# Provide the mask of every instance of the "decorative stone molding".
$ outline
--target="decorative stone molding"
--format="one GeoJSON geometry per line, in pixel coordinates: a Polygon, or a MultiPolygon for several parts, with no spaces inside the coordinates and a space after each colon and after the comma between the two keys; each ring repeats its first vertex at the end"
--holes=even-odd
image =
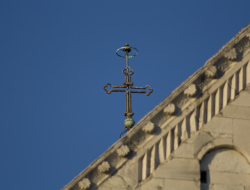
{"type": "Polygon", "coordinates": [[[154,129],[155,126],[153,125],[155,124],[150,121],[142,128],[143,132],[147,133],[151,133],[154,129]]]}
{"type": "Polygon", "coordinates": [[[78,182],[78,186],[79,186],[81,190],[85,190],[89,188],[91,184],[90,180],[87,178],[83,178],[82,180],[78,182]]]}
{"type": "Polygon", "coordinates": [[[178,102],[176,103],[177,107],[181,107],[180,108],[187,103],[189,99],[184,96],[184,98],[178,102]]]}
{"type": "Polygon", "coordinates": [[[229,68],[229,64],[228,61],[225,61],[225,62],[218,66],[218,70],[219,69],[224,72],[229,68]]]}
{"type": "Polygon", "coordinates": [[[167,114],[167,115],[171,115],[174,114],[175,110],[176,110],[175,105],[176,104],[171,103],[169,104],[164,108],[163,112],[167,114]]]}
{"type": "Polygon", "coordinates": [[[182,142],[188,139],[188,133],[185,129],[185,131],[183,131],[183,133],[181,137],[181,140],[182,142]]]}
{"type": "Polygon", "coordinates": [[[109,171],[110,167],[109,163],[107,161],[103,161],[105,162],[101,162],[103,163],[98,166],[98,170],[100,173],[104,173],[109,171]]]}
{"type": "MultiPolygon", "coordinates": [[[[246,49],[250,47],[250,40],[249,42],[250,38],[250,32],[249,35],[248,40],[246,39],[242,39],[239,43],[235,45],[235,48],[241,53],[243,53],[246,49]]],[[[247,35],[246,36],[247,38],[247,35]]]]}
{"type": "Polygon", "coordinates": [[[117,150],[118,155],[123,157],[127,155],[128,155],[128,154],[130,151],[128,146],[127,145],[123,145],[118,149],[117,150]]]}
{"type": "Polygon", "coordinates": [[[210,66],[212,67],[207,68],[205,72],[205,75],[209,78],[215,78],[216,76],[217,70],[216,66],[210,66]]]}
{"type": "Polygon", "coordinates": [[[224,57],[230,60],[233,60],[237,58],[237,55],[236,50],[237,49],[233,48],[232,49],[228,51],[228,52],[224,54],[224,57]]]}
{"type": "Polygon", "coordinates": [[[184,90],[184,95],[186,95],[188,97],[192,97],[196,94],[197,90],[196,85],[195,84],[191,84],[191,86],[190,84],[188,88],[184,90]]]}
{"type": "Polygon", "coordinates": [[[250,41],[250,32],[246,34],[246,36],[250,41]]]}
{"type": "MultiPolygon", "coordinates": [[[[239,92],[249,87],[250,79],[246,76],[250,76],[250,61],[246,63],[241,61],[240,68],[235,69],[235,73],[227,73],[224,77],[224,81],[217,81],[217,89],[215,89],[209,94],[203,94],[203,99],[198,106],[197,102],[193,102],[193,110],[186,114],[184,118],[177,123],[170,129],[162,133],[160,140],[156,141],[154,145],[149,145],[154,148],[150,152],[145,147],[145,153],[140,157],[139,162],[139,179],[142,180],[148,178],[148,173],[152,173],[160,164],[171,158],[173,152],[178,149],[181,144],[186,142],[190,137],[194,136],[196,132],[204,130],[201,128],[207,123],[215,116],[220,114],[220,111],[228,105],[230,101],[227,100],[234,100],[239,92]],[[150,160],[150,164],[147,158],[161,158],[158,160],[150,160]],[[160,156],[166,154],[165,158],[160,156]],[[150,165],[157,166],[157,167],[150,167],[150,165]],[[157,149],[159,151],[154,151],[157,149]],[[150,168],[146,170],[145,168],[150,168]]],[[[223,134],[219,134],[218,143],[216,140],[212,141],[210,140],[214,138],[211,131],[209,137],[206,142],[204,140],[207,138],[201,138],[204,144],[201,149],[197,149],[197,155],[198,159],[202,158],[204,154],[212,148],[217,147],[223,145],[233,145],[232,136],[227,134],[223,134]]]]}

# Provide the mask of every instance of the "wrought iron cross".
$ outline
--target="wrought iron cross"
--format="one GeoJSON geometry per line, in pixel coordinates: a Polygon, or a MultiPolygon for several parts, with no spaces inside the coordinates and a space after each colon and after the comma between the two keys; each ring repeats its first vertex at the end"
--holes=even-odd
{"type": "Polygon", "coordinates": [[[128,59],[134,57],[138,54],[138,50],[136,48],[132,47],[131,47],[127,44],[126,43],[125,47],[120,47],[122,48],[117,49],[116,54],[121,57],[124,58],[126,58],[126,68],[122,70],[122,72],[125,76],[125,81],[123,84],[123,86],[115,86],[108,83],[102,88],[106,91],[106,93],[110,94],[113,92],[125,92],[126,104],[126,111],[124,114],[126,117],[125,122],[124,120],[125,127],[128,130],[124,131],[124,132],[128,131],[135,123],[132,117],[134,114],[132,111],[132,99],[131,94],[134,93],[143,93],[148,96],[153,92],[153,89],[148,85],[147,85],[144,87],[137,87],[133,86],[133,82],[131,80],[131,75],[135,74],[134,73],[134,72],[129,66],[129,64],[128,59]],[[117,53],[121,50],[125,52],[125,55],[123,56],[117,53]],[[107,87],[109,86],[113,88],[115,88],[108,91],[107,87]],[[134,52],[134,55],[130,55],[128,54],[132,52],[134,52]],[[150,90],[148,94],[146,90],[147,88],[150,90]],[[119,88],[121,89],[116,89],[119,88]]]}

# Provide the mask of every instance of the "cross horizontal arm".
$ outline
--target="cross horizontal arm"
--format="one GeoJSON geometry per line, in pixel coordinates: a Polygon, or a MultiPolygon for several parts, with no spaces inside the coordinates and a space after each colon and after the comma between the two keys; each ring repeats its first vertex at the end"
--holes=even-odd
{"type": "Polygon", "coordinates": [[[109,86],[113,88],[126,88],[126,86],[116,86],[112,85],[109,83],[108,83],[102,88],[105,90],[107,94],[109,94],[113,92],[126,92],[126,90],[115,90],[111,89],[109,92],[108,89],[105,89],[109,86]]]}
{"type": "Polygon", "coordinates": [[[148,94],[146,91],[129,91],[132,93],[143,93],[148,96],[153,92],[153,89],[148,85],[144,86],[146,87],[138,87],[130,86],[131,89],[141,89],[146,90],[148,88],[150,90],[148,94]]]}

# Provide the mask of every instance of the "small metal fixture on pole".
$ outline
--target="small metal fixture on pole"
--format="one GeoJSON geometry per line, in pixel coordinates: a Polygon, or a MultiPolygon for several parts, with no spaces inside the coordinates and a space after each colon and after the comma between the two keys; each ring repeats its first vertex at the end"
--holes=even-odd
{"type": "Polygon", "coordinates": [[[131,93],[143,93],[148,96],[153,92],[153,89],[148,85],[147,85],[144,87],[137,87],[133,86],[133,82],[131,80],[131,75],[135,74],[134,73],[134,71],[129,67],[129,63],[128,59],[131,58],[135,57],[138,53],[138,51],[137,49],[126,44],[125,46],[120,48],[116,50],[116,53],[119,57],[126,58],[126,68],[122,70],[122,72],[125,76],[125,82],[122,84],[125,86],[115,86],[108,83],[102,88],[109,94],[113,92],[125,92],[126,104],[126,111],[124,114],[126,117],[125,122],[124,120],[125,130],[120,135],[121,138],[121,135],[129,130],[134,126],[135,122],[132,118],[132,117],[134,114],[132,111],[132,100],[131,93]],[[109,92],[106,88],[109,86],[113,88],[124,88],[122,89],[117,89],[119,90],[111,89],[109,92]],[[117,53],[121,50],[125,52],[125,55],[123,56],[117,53]],[[146,91],[147,87],[150,90],[148,94],[146,91]],[[134,52],[134,55],[130,55],[128,54],[132,52],[134,52]],[[132,90],[134,89],[139,89],[137,90],[132,90]]]}

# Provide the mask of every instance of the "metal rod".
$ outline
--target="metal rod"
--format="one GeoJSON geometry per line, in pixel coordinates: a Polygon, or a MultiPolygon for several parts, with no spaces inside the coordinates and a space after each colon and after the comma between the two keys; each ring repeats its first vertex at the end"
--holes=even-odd
{"type": "Polygon", "coordinates": [[[129,66],[128,61],[128,51],[126,51],[126,67],[128,67],[129,66]]]}
{"type": "MultiPolygon", "coordinates": [[[[130,109],[129,102],[130,104],[129,93],[129,85],[125,85],[127,86],[126,97],[126,104],[127,102],[126,109],[127,107],[126,112],[128,113],[130,109]]],[[[128,51],[126,51],[126,71],[127,69],[126,78],[127,79],[126,82],[130,82],[129,79],[128,75],[129,76],[128,58],[128,51]]],[[[125,117],[128,118],[128,116],[125,117]]]]}
{"type": "Polygon", "coordinates": [[[132,101],[131,92],[129,92],[130,98],[130,111],[132,114],[132,101]]]}

